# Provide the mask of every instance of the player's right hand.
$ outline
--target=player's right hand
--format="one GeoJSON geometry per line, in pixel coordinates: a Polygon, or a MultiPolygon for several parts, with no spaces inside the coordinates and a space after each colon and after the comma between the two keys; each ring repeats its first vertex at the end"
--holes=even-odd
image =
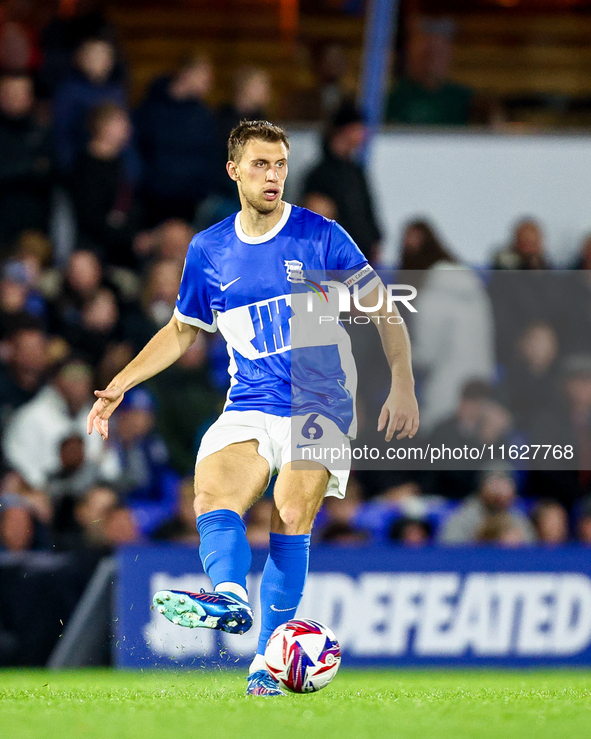
{"type": "Polygon", "coordinates": [[[102,437],[104,441],[108,438],[108,420],[114,411],[123,400],[124,394],[123,390],[117,386],[111,386],[101,391],[95,389],[94,394],[98,397],[87,417],[87,431],[90,435],[94,428],[102,437]]]}

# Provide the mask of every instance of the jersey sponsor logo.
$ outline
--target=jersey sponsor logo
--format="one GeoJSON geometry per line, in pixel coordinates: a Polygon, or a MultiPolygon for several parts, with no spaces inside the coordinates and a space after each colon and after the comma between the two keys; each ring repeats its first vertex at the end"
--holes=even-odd
{"type": "Polygon", "coordinates": [[[228,288],[239,280],[241,279],[241,277],[237,277],[237,278],[226,284],[224,284],[220,283],[220,288],[222,292],[223,292],[228,289],[228,288]]]}
{"type": "Polygon", "coordinates": [[[312,446],[316,445],[320,445],[317,443],[310,443],[306,444],[297,444],[297,447],[298,449],[312,446]]]}
{"type": "Polygon", "coordinates": [[[297,606],[288,608],[282,609],[277,608],[273,603],[270,607],[270,609],[276,612],[286,612],[297,609],[297,606]]]}
{"type": "Polygon", "coordinates": [[[255,336],[250,342],[259,353],[273,353],[291,346],[290,326],[289,321],[294,312],[284,297],[261,304],[248,306],[253,325],[255,336]]]}

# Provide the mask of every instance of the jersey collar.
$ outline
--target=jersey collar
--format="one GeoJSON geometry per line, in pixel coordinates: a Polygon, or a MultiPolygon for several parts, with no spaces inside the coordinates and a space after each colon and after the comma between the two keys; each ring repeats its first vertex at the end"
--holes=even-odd
{"type": "Polygon", "coordinates": [[[237,213],[235,217],[235,231],[238,238],[243,242],[249,244],[260,244],[271,240],[280,232],[287,222],[291,212],[292,207],[290,203],[285,202],[284,206],[284,210],[280,220],[271,230],[261,236],[253,237],[246,235],[243,231],[240,221],[240,212],[237,213]]]}

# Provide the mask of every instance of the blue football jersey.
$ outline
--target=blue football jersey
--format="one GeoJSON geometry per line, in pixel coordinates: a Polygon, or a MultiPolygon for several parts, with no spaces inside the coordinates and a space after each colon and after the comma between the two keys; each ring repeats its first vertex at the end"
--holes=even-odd
{"type": "Polygon", "coordinates": [[[242,231],[239,213],[196,235],[189,245],[175,311],[178,320],[211,332],[219,329],[227,342],[231,382],[224,410],[257,410],[280,416],[302,415],[315,412],[332,419],[344,433],[354,437],[356,427],[354,403],[356,388],[356,374],[348,335],[338,320],[338,293],[325,284],[324,288],[311,290],[307,274],[315,274],[314,285],[338,280],[363,298],[380,280],[349,235],[336,223],[308,210],[286,203],[281,219],[272,230],[259,237],[249,237],[242,231]],[[311,325],[310,298],[327,301],[324,311],[334,316],[331,327],[311,325]]]}

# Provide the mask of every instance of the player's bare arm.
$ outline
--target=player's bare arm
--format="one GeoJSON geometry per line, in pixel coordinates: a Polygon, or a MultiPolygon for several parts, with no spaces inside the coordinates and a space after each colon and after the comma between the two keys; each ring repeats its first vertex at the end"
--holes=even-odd
{"type": "MultiPolygon", "coordinates": [[[[377,327],[386,357],[391,370],[392,378],[390,391],[378,417],[378,431],[386,430],[385,440],[390,442],[397,431],[396,439],[413,438],[418,431],[419,423],[419,411],[414,389],[414,379],[412,370],[410,340],[404,322],[391,323],[386,320],[388,316],[400,316],[394,304],[389,312],[384,302],[383,308],[368,314],[377,327]]],[[[385,289],[381,281],[369,294],[359,300],[360,305],[371,307],[379,303],[379,291],[385,289]]]]}
{"type": "Polygon", "coordinates": [[[162,371],[179,359],[193,343],[199,330],[197,327],[181,322],[174,315],[168,324],[161,329],[123,370],[115,376],[106,389],[94,391],[97,399],[87,417],[87,432],[91,435],[93,428],[106,440],[108,436],[108,420],[123,399],[125,392],[162,371]]]}

